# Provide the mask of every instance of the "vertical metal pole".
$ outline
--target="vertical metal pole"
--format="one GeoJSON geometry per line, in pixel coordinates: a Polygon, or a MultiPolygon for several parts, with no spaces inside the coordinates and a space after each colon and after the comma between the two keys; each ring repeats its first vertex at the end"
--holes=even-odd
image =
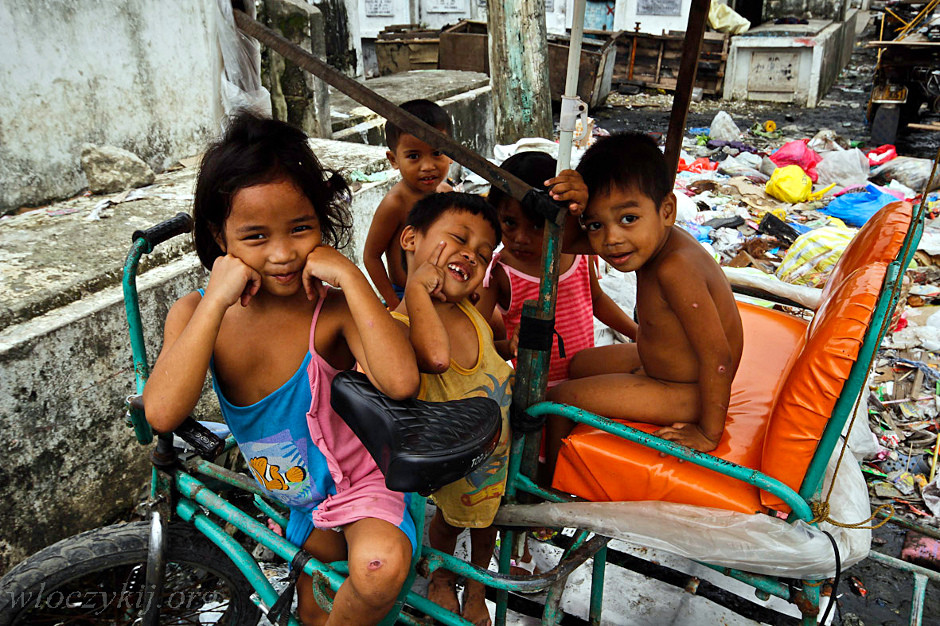
{"type": "Polygon", "coordinates": [[[603,591],[606,569],[607,547],[605,546],[594,555],[592,574],[592,583],[590,599],[590,607],[589,618],[592,626],[600,626],[602,617],[603,599],[603,591]]]}
{"type": "Polygon", "coordinates": [[[912,594],[912,606],[910,620],[910,626],[921,626],[925,600],[925,596],[928,580],[925,575],[918,573],[914,573],[914,586],[912,594]]]}
{"type": "MultiPolygon", "coordinates": [[[[586,4],[586,0],[574,0],[572,25],[567,66],[565,90],[564,95],[570,97],[577,97],[581,52],[583,37],[584,16],[586,4]]],[[[573,131],[561,129],[559,140],[559,148],[556,173],[569,168],[573,137],[573,131]]]]}
{"type": "Polygon", "coordinates": [[[710,0],[692,0],[685,36],[679,72],[666,140],[665,157],[670,174],[674,180],[678,165],[682,139],[693,90],[706,22],[710,0]]]}

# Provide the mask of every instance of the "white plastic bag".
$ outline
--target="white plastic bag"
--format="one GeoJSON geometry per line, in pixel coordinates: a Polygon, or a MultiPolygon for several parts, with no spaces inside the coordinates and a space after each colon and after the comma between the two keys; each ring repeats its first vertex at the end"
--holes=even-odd
{"type": "Polygon", "coordinates": [[[816,167],[818,178],[817,184],[825,186],[833,183],[842,187],[868,184],[869,164],[867,157],[859,149],[855,148],[850,150],[839,150],[823,153],[823,159],[816,167]]]}
{"type": "MultiPolygon", "coordinates": [[[[754,573],[808,579],[830,578],[835,574],[835,561],[831,543],[821,530],[829,531],[838,546],[843,570],[867,557],[871,542],[871,531],[837,527],[824,522],[817,529],[801,521],[792,524],[765,514],[747,514],[725,510],[664,502],[577,502],[528,505],[507,505],[500,507],[495,523],[499,525],[526,525],[582,528],[637,545],[666,551],[691,559],[754,573]]],[[[830,518],[844,523],[861,522],[870,516],[868,491],[859,466],[849,454],[842,462],[830,503],[830,518]]],[[[839,450],[836,449],[829,463],[822,493],[827,494],[839,450]]]]}
{"type": "Polygon", "coordinates": [[[269,92],[261,85],[260,72],[260,47],[258,43],[242,34],[236,29],[231,1],[226,0],[217,0],[216,27],[218,41],[222,57],[221,96],[224,111],[227,117],[240,109],[248,109],[267,117],[271,117],[271,100],[269,92]]]}
{"type": "Polygon", "coordinates": [[[741,132],[729,114],[722,110],[717,113],[713,119],[710,127],[709,134],[710,139],[728,141],[734,141],[740,138],[741,132]]]}

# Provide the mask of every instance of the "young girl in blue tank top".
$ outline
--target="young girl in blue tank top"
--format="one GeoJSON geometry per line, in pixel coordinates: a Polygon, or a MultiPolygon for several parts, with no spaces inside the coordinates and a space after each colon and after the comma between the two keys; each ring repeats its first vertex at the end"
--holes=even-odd
{"type": "MultiPolygon", "coordinates": [[[[211,272],[207,288],[180,298],[166,316],[163,347],[144,391],[147,419],[157,432],[168,432],[177,427],[194,408],[209,370],[224,415],[254,475],[265,491],[291,508],[287,538],[323,562],[349,560],[349,576],[335,596],[330,623],[376,623],[390,610],[408,573],[416,533],[403,494],[387,491],[384,479],[361,443],[329,406],[330,382],[337,371],[359,365],[377,388],[391,398],[408,398],[417,392],[419,378],[415,358],[405,333],[386,311],[359,269],[332,246],[345,243],[352,221],[348,210],[349,190],[339,174],[326,175],[301,132],[283,123],[242,113],[235,117],[222,139],[204,154],[194,201],[195,246],[201,261],[211,272]]],[[[328,618],[314,601],[310,577],[303,575],[298,582],[300,616],[305,624],[321,624],[328,618]]]]}

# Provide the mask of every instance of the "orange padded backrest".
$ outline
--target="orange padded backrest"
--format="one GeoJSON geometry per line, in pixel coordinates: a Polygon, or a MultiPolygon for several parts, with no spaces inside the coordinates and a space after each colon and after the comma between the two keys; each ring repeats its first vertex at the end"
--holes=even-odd
{"type": "MultiPolygon", "coordinates": [[[[806,345],[791,370],[777,400],[764,443],[762,471],[798,490],[830,416],[858,353],[883,283],[887,265],[897,257],[911,221],[912,207],[910,203],[894,202],[883,208],[868,221],[852,240],[841,257],[823,292],[822,305],[808,328],[806,345]]],[[[770,508],[787,510],[782,501],[768,493],[761,492],[762,505],[770,508]]]]}
{"type": "MultiPolygon", "coordinates": [[[[828,299],[818,311],[809,327],[805,346],[792,368],[777,400],[764,442],[762,471],[798,491],[821,436],[858,354],[884,280],[887,263],[874,263],[858,269],[834,288],[828,299]]],[[[761,500],[764,506],[779,510],[787,510],[780,499],[761,491],[761,500]]]]}

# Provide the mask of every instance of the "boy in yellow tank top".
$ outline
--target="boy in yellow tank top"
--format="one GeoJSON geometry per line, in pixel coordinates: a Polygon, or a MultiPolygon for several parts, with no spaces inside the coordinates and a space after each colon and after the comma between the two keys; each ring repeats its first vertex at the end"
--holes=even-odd
{"type": "MultiPolygon", "coordinates": [[[[480,285],[500,236],[500,225],[494,208],[478,196],[459,193],[437,193],[418,201],[410,212],[400,240],[408,271],[404,298],[392,316],[408,326],[422,379],[418,399],[444,401],[480,396],[494,399],[502,409],[502,429],[498,445],[489,459],[470,475],[439,490],[432,497],[438,508],[428,530],[431,547],[452,554],[462,528],[471,528],[471,563],[486,569],[494,550],[497,530],[491,526],[505,488],[510,437],[508,417],[513,369],[497,354],[489,325],[468,299],[480,285]]],[[[450,610],[460,613],[453,573],[439,569],[431,575],[427,598],[450,610]]],[[[463,596],[462,616],[473,624],[490,625],[490,617],[485,602],[485,588],[480,582],[468,581],[463,596]]]]}

